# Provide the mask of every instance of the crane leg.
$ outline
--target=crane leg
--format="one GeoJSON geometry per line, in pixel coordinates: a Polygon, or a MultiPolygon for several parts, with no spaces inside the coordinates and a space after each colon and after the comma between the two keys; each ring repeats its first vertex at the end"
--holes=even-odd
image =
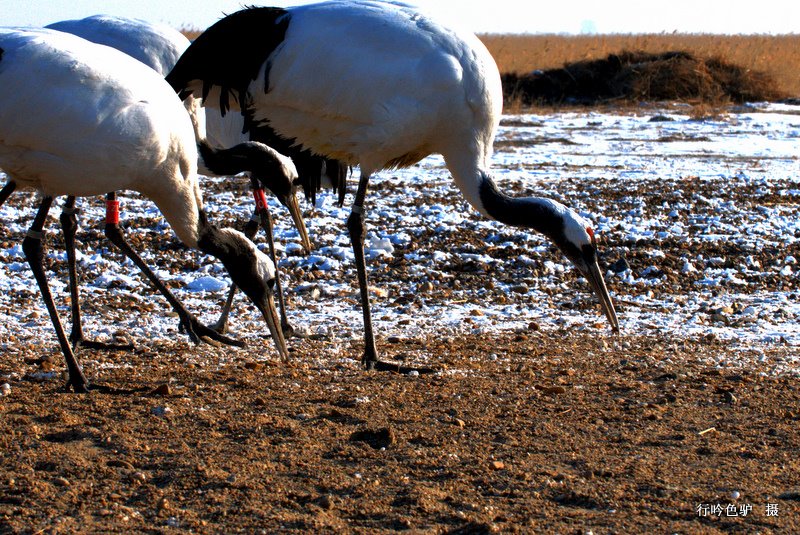
{"type": "Polygon", "coordinates": [[[62,208],[60,219],[63,232],[68,263],[70,295],[71,296],[72,328],[69,338],[73,348],[82,347],[93,349],[120,350],[134,350],[133,344],[116,344],[106,343],[85,339],[82,329],[79,289],[76,265],[76,257],[75,236],[78,228],[75,203],[75,196],[68,196],[62,208]]]}
{"type": "Polygon", "coordinates": [[[275,267],[276,275],[276,290],[281,317],[281,325],[284,336],[289,337],[293,336],[294,330],[288,321],[283,291],[281,282],[280,271],[276,254],[273,231],[274,229],[271,215],[268,206],[265,204],[262,210],[257,208],[257,213],[261,225],[265,230],[271,258],[275,267]]]}
{"type": "MultiPolygon", "coordinates": [[[[262,193],[263,205],[257,201],[257,205],[253,215],[244,228],[244,235],[252,241],[260,225],[264,228],[267,237],[270,255],[276,270],[276,290],[281,316],[281,325],[284,337],[292,337],[295,331],[289,323],[287,315],[278,262],[275,249],[272,218],[262,193]]],[[[236,290],[236,286],[232,284],[222,311],[218,320],[212,327],[218,332],[223,333],[227,332],[227,323],[236,290]]],[[[251,184],[256,192],[262,188],[256,180],[251,178],[251,184]]]]}
{"type": "Polygon", "coordinates": [[[105,228],[105,234],[127,257],[137,265],[142,272],[167,300],[180,317],[180,325],[195,343],[199,343],[205,337],[229,345],[243,347],[244,343],[227,337],[200,323],[198,319],[190,313],[155,274],[137,253],[128,244],[118,224],[118,211],[115,218],[109,214],[117,202],[115,193],[108,193],[107,198],[107,218],[105,228]]]}
{"type": "Polygon", "coordinates": [[[43,265],[44,251],[42,241],[42,229],[53,200],[51,196],[45,196],[36,215],[33,223],[22,245],[23,251],[35,277],[44,301],[49,313],[63,354],[67,365],[69,375],[67,389],[71,388],[77,393],[83,393],[88,392],[88,382],[73,352],[71,344],[67,338],[50,291],[43,265]]]}
{"type": "Polygon", "coordinates": [[[374,336],[371,315],[368,279],[366,269],[364,250],[364,238],[366,231],[363,215],[363,207],[368,185],[369,175],[362,174],[351,213],[347,221],[347,226],[350,237],[356,264],[364,324],[364,336],[365,344],[362,362],[367,370],[379,368],[378,354],[374,336]]]}
{"type": "Polygon", "coordinates": [[[363,217],[363,207],[368,185],[369,175],[361,175],[361,177],[351,213],[347,220],[347,224],[356,263],[361,300],[364,323],[365,347],[362,362],[367,370],[388,371],[406,374],[412,371],[416,371],[420,373],[433,373],[435,369],[424,367],[412,367],[402,366],[398,364],[379,360],[372,324],[370,307],[369,288],[364,251],[364,238],[366,234],[366,227],[363,217]]]}
{"type": "Polygon", "coordinates": [[[2,206],[7,199],[15,190],[17,186],[15,182],[10,180],[3,188],[0,192],[0,206],[2,206]]]}

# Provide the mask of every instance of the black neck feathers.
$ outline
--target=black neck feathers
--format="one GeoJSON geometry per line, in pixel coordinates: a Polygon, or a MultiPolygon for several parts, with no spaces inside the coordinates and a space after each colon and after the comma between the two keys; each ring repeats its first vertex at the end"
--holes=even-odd
{"type": "Polygon", "coordinates": [[[285,197],[293,192],[292,177],[287,176],[283,163],[273,151],[262,143],[250,141],[242,143],[228,149],[219,149],[211,147],[206,141],[200,141],[198,145],[199,154],[208,170],[217,175],[234,175],[244,172],[248,172],[272,192],[280,197],[285,197]]]}
{"type": "Polygon", "coordinates": [[[204,212],[201,209],[201,220],[200,225],[201,229],[198,241],[198,248],[205,253],[215,257],[223,263],[227,269],[230,267],[231,260],[244,252],[240,247],[237,247],[237,243],[227,239],[227,235],[221,230],[208,222],[204,212]]]}
{"type": "Polygon", "coordinates": [[[500,222],[513,226],[533,229],[552,239],[558,244],[563,241],[564,229],[564,217],[559,205],[547,199],[527,197],[523,198],[514,198],[500,191],[493,180],[487,175],[483,175],[480,187],[480,197],[484,208],[488,215],[500,222]]]}
{"type": "Polygon", "coordinates": [[[244,235],[231,229],[220,229],[208,222],[205,212],[200,209],[200,216],[198,248],[205,253],[215,257],[224,265],[234,283],[255,303],[262,303],[268,290],[267,283],[264,279],[264,274],[258,267],[256,247],[244,235]]]}
{"type": "Polygon", "coordinates": [[[237,275],[244,272],[252,271],[252,262],[242,261],[248,257],[248,248],[246,242],[228,229],[221,229],[212,224],[208,220],[204,210],[200,210],[198,248],[205,253],[210,255],[221,261],[236,284],[241,277],[237,275]]]}

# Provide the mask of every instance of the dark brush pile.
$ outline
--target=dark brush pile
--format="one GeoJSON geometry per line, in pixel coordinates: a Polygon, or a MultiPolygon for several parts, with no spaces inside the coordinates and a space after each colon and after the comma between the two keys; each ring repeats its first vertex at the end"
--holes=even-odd
{"type": "Polygon", "coordinates": [[[581,61],[567,64],[562,68],[524,74],[508,73],[501,75],[506,103],[537,104],[560,104],[565,103],[594,104],[615,100],[640,101],[689,100],[709,103],[771,101],[783,98],[775,82],[769,75],[749,70],[726,62],[719,58],[700,58],[686,51],[676,51],[657,53],[623,51],[602,59],[581,61]]]}

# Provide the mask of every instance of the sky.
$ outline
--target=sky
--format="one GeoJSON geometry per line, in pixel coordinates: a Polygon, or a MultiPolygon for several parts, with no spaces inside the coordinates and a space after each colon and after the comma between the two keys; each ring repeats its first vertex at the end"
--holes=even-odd
{"type": "MultiPolygon", "coordinates": [[[[757,2],[737,0],[672,0],[668,2],[643,2],[639,0],[562,0],[555,1],[525,0],[411,0],[434,14],[443,14],[476,33],[669,33],[673,32],[735,34],[765,34],[800,33],[800,2],[793,0],[761,0],[757,2]]],[[[0,19],[5,26],[41,26],[61,20],[81,18],[96,14],[110,14],[166,23],[176,28],[206,28],[225,14],[238,10],[244,5],[270,5],[283,7],[313,2],[274,0],[266,3],[249,0],[195,0],[184,2],[161,0],[1,0],[0,19]]]]}

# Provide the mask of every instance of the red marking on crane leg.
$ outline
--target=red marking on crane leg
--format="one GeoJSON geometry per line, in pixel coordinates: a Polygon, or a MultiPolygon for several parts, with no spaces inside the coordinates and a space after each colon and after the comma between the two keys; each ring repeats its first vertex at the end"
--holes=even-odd
{"type": "Polygon", "coordinates": [[[112,224],[114,225],[119,224],[119,200],[106,200],[106,224],[112,224]]]}
{"type": "Polygon", "coordinates": [[[265,190],[261,188],[253,190],[253,193],[257,210],[262,211],[267,208],[267,201],[266,197],[265,190]]]}

